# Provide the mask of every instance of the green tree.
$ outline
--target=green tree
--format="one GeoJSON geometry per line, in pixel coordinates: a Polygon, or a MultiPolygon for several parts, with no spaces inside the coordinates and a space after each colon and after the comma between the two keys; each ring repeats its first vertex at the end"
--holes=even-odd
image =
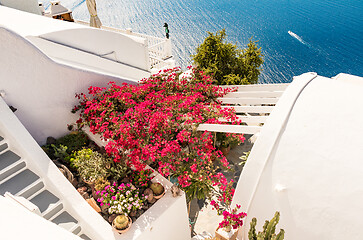
{"type": "Polygon", "coordinates": [[[254,84],[258,83],[258,77],[261,71],[261,66],[263,62],[263,56],[261,53],[261,48],[258,49],[257,42],[250,39],[246,49],[240,49],[234,44],[225,42],[226,35],[225,28],[215,34],[208,31],[209,36],[204,41],[196,50],[196,54],[192,55],[194,62],[198,68],[204,71],[209,75],[212,75],[218,85],[231,85],[254,84]]]}

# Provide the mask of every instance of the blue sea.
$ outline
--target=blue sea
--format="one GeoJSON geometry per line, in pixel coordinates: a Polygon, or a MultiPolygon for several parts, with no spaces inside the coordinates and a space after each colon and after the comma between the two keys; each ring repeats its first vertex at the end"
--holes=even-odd
{"type": "MultiPolygon", "coordinates": [[[[214,32],[225,28],[228,36],[227,40],[236,44],[241,47],[245,47],[251,37],[258,42],[264,56],[263,70],[259,82],[269,83],[292,82],[292,77],[307,72],[316,72],[321,76],[331,77],[343,72],[356,75],[363,76],[363,0],[357,0],[147,0],[97,0],[98,14],[103,24],[119,28],[132,28],[133,31],[161,37],[164,36],[163,22],[169,23],[170,34],[173,44],[173,53],[178,64],[184,68],[192,63],[190,55],[195,53],[196,47],[201,44],[207,35],[207,31],[214,32]]],[[[61,0],[63,5],[73,10],[73,16],[77,19],[89,21],[89,14],[84,0],[61,0]]],[[[49,0],[44,0],[44,5],[49,7],[49,0]]]]}

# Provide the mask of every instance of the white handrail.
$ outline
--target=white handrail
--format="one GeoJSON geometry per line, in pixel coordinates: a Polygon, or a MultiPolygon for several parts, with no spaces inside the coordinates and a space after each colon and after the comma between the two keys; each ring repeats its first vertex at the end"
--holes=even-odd
{"type": "MultiPolygon", "coordinates": [[[[174,61],[169,61],[172,57],[171,44],[171,40],[169,39],[157,37],[140,33],[132,32],[131,29],[120,29],[102,25],[101,29],[125,34],[139,37],[143,38],[147,40],[147,46],[149,54],[149,64],[150,69],[160,69],[166,67],[174,67],[174,61]]],[[[89,26],[89,23],[84,21],[79,20],[75,20],[76,23],[89,26]]]]}

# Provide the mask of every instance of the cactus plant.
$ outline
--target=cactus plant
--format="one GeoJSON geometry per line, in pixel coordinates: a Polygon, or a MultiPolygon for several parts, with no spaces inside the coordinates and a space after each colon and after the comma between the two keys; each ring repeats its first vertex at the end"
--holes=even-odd
{"type": "Polygon", "coordinates": [[[253,218],[250,224],[250,229],[248,234],[249,240],[283,240],[284,238],[284,233],[285,233],[284,229],[280,229],[280,231],[277,235],[275,234],[276,226],[277,225],[279,221],[280,213],[277,211],[271,221],[265,221],[265,223],[263,227],[263,231],[256,234],[256,229],[257,219],[253,218]]]}
{"type": "Polygon", "coordinates": [[[119,230],[123,230],[127,228],[129,224],[129,217],[125,215],[120,215],[116,217],[113,222],[116,229],[119,230]]]}
{"type": "Polygon", "coordinates": [[[106,179],[103,177],[99,178],[95,181],[95,187],[94,185],[95,190],[100,191],[104,190],[104,188],[108,185],[110,185],[110,182],[106,179]]]}
{"type": "Polygon", "coordinates": [[[154,193],[155,195],[156,196],[161,195],[164,191],[164,187],[159,183],[152,183],[150,187],[154,193]]]}

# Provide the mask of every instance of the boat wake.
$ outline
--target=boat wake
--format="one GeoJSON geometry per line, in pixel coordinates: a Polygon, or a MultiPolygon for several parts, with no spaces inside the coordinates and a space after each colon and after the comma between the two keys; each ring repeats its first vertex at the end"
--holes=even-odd
{"type": "Polygon", "coordinates": [[[311,47],[309,43],[305,42],[301,37],[291,31],[288,31],[288,34],[297,40],[301,43],[309,47],[311,47]]]}

